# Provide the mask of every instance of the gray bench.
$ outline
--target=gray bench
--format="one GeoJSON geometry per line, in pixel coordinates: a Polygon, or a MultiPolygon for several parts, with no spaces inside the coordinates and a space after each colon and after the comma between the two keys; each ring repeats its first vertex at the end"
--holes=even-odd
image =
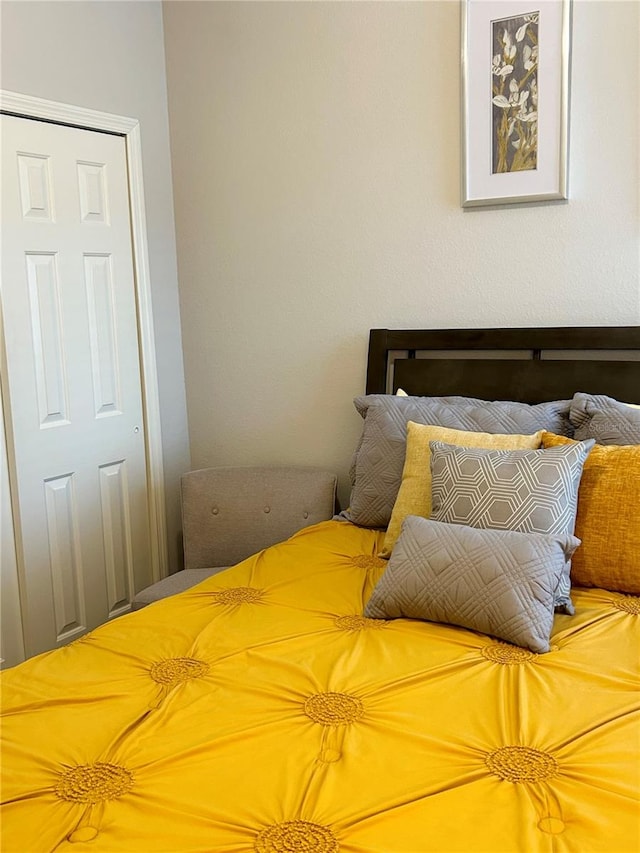
{"type": "Polygon", "coordinates": [[[229,467],[201,469],[184,474],[181,481],[181,493],[185,568],[138,592],[132,601],[132,610],[138,610],[158,600],[185,590],[263,549],[286,539],[302,528],[331,518],[335,510],[337,478],[333,473],[315,468],[291,467],[229,467]]]}

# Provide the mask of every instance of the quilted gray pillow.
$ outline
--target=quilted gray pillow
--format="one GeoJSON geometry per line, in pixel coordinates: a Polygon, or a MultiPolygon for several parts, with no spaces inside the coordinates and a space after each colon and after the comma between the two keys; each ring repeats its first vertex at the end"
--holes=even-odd
{"type": "Polygon", "coordinates": [[[365,608],[365,615],[374,618],[406,617],[453,624],[488,634],[539,653],[548,651],[554,615],[554,593],[560,581],[564,566],[581,540],[569,535],[559,536],[512,531],[475,528],[409,516],[406,520],[385,572],[376,586],[365,608]]]}
{"type": "MultiPolygon", "coordinates": [[[[547,449],[503,451],[460,447],[439,442],[430,442],[432,482],[432,520],[478,527],[565,536],[574,534],[578,489],[585,460],[595,442],[591,440],[547,449]]],[[[554,599],[556,608],[572,614],[574,610],[570,597],[570,563],[568,560],[554,599]]]]}
{"type": "Polygon", "coordinates": [[[581,440],[593,438],[599,445],[625,445],[640,444],[640,410],[603,395],[592,395],[584,393],[575,393],[570,409],[570,419],[575,428],[575,438],[581,440]]]}
{"type": "Polygon", "coordinates": [[[354,405],[364,419],[363,433],[355,453],[351,469],[352,489],[349,508],[340,516],[362,526],[383,528],[388,525],[400,485],[406,449],[406,426],[409,421],[471,431],[510,434],[530,434],[542,429],[562,435],[573,435],[568,418],[570,401],[557,401],[533,405],[504,401],[493,402],[456,396],[448,397],[401,397],[389,395],[368,395],[355,398],[354,405]]]}

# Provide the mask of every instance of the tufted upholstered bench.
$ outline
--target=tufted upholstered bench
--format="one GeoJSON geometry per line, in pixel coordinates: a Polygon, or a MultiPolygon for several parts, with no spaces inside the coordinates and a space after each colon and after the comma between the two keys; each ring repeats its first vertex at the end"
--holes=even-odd
{"type": "Polygon", "coordinates": [[[138,592],[132,601],[132,610],[138,610],[158,600],[183,591],[261,550],[286,539],[302,528],[331,518],[335,510],[337,478],[334,473],[314,468],[292,467],[227,467],[202,469],[186,473],[181,480],[182,513],[185,569],[167,577],[138,592]]]}

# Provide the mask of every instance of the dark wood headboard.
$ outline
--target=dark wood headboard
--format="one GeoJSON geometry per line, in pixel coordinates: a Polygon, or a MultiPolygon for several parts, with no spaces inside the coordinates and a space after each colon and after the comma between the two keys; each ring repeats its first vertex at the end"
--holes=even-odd
{"type": "Polygon", "coordinates": [[[400,388],[413,395],[458,395],[488,399],[515,400],[530,403],[570,398],[578,391],[596,394],[605,394],[626,402],[640,403],[640,326],[621,327],[592,327],[426,330],[401,330],[373,329],[370,333],[366,393],[393,393],[400,388]]]}

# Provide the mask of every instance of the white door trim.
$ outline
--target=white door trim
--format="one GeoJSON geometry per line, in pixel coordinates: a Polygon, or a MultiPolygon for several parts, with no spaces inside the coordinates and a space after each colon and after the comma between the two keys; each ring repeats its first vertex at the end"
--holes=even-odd
{"type": "Polygon", "coordinates": [[[125,139],[129,184],[130,208],[132,226],[133,258],[138,316],[143,402],[145,416],[151,569],[154,582],[167,575],[167,545],[161,427],[152,306],[144,195],[140,126],[137,119],[93,110],[0,89],[0,110],[17,115],[123,135],[125,139]]]}
{"type": "MultiPolygon", "coordinates": [[[[22,613],[23,609],[20,596],[14,526],[14,517],[12,512],[5,430],[2,395],[0,392],[0,613],[1,619],[0,666],[13,666],[25,659],[22,613]]],[[[3,376],[6,366],[2,351],[0,351],[0,365],[3,376]]],[[[2,308],[0,304],[0,346],[2,343],[2,308]]]]}

